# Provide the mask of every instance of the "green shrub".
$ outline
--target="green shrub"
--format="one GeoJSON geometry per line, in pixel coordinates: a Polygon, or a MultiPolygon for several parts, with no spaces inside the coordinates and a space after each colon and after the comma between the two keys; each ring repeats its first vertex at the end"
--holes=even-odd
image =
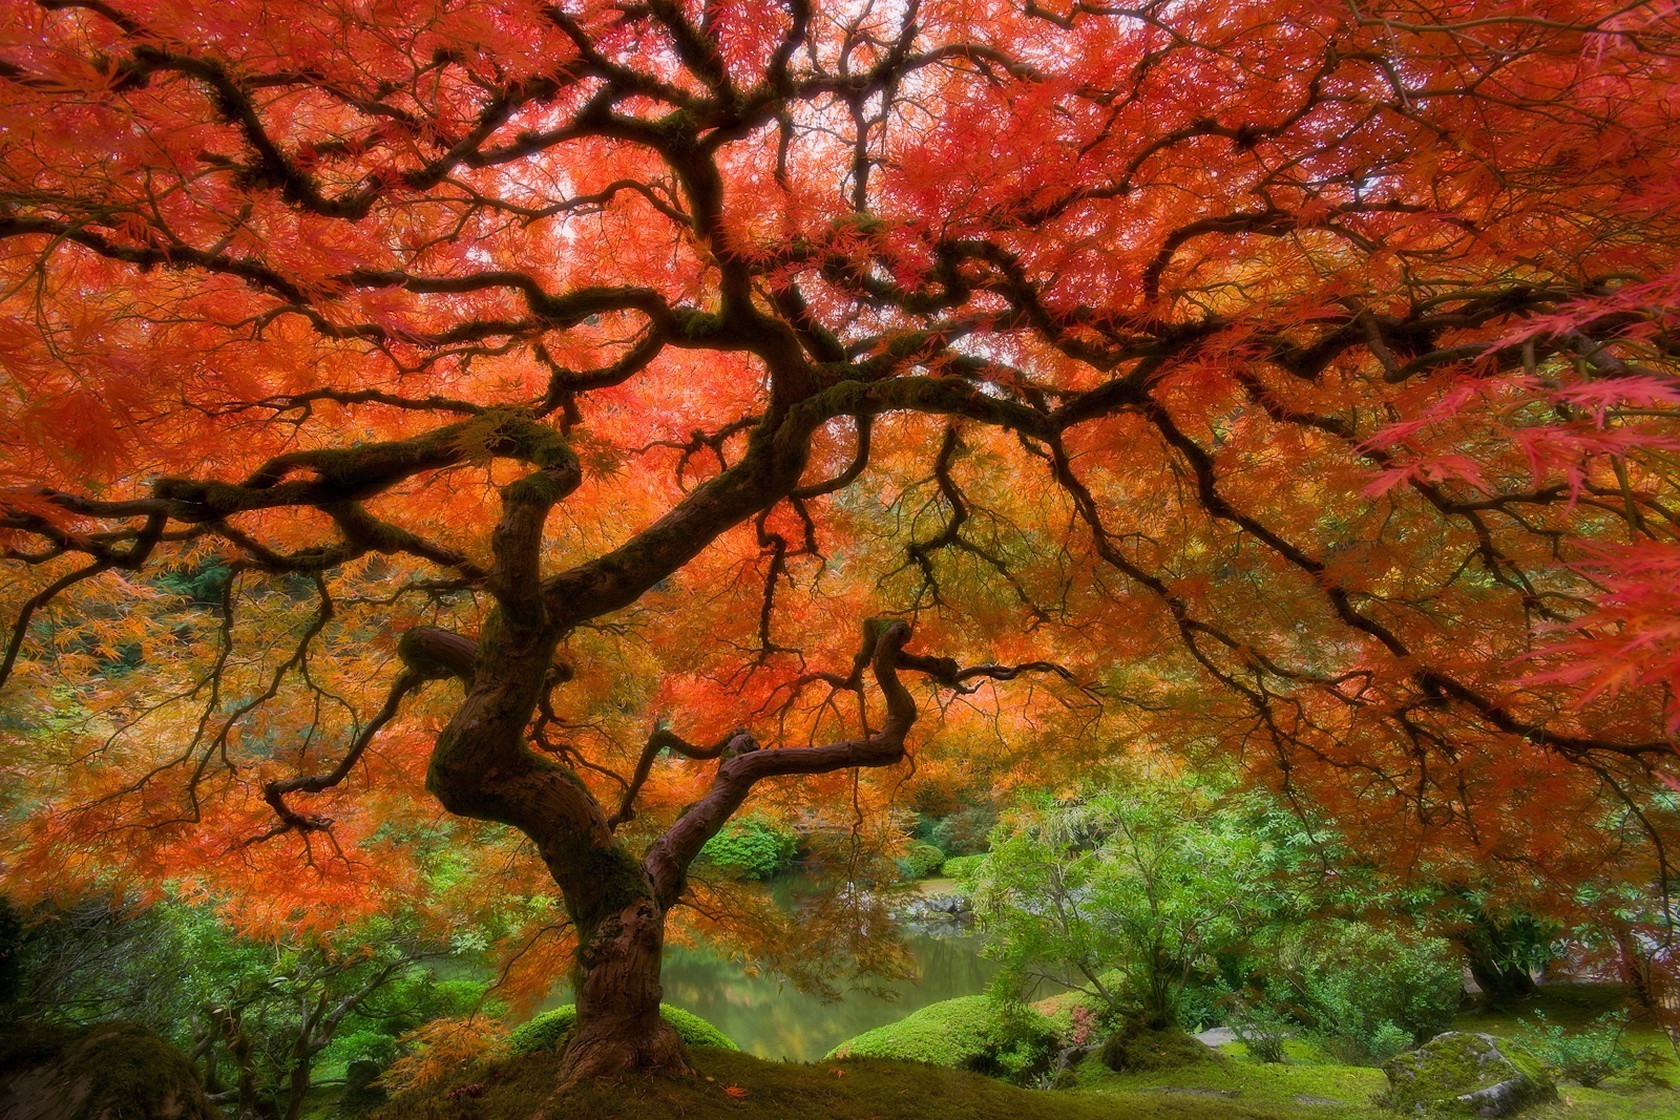
{"type": "Polygon", "coordinates": [[[905,1018],[856,1036],[833,1049],[825,1060],[840,1058],[887,1058],[979,1072],[1023,1083],[1047,1068],[1056,1043],[1054,1026],[1048,1017],[1022,1005],[997,1001],[985,996],[969,996],[932,1004],[905,1018]]]}
{"type": "MultiPolygon", "coordinates": [[[[536,1016],[514,1029],[508,1036],[507,1046],[510,1053],[517,1055],[558,1048],[574,1029],[577,1019],[576,1004],[567,1004],[536,1016]]],[[[663,1020],[672,1027],[686,1045],[738,1050],[738,1045],[720,1030],[698,1015],[667,1004],[661,1004],[660,1013],[663,1020]]]]}
{"type": "Polygon", "coordinates": [[[943,876],[959,879],[971,878],[985,858],[983,854],[954,856],[945,860],[940,870],[943,876]]]}
{"type": "Polygon", "coordinates": [[[1260,1005],[1240,1005],[1227,1016],[1226,1022],[1252,1058],[1264,1063],[1281,1063],[1285,1061],[1284,1042],[1294,1025],[1274,1008],[1260,1005]]]}
{"type": "Polygon", "coordinates": [[[1518,1038],[1520,1044],[1559,1078],[1592,1088],[1606,1080],[1635,1068],[1641,1064],[1643,1057],[1625,1044],[1624,1036],[1628,1023],[1628,1011],[1623,1009],[1600,1016],[1588,1025],[1570,1031],[1547,1020],[1542,1012],[1536,1011],[1536,1022],[1521,1021],[1518,1038]]]}
{"type": "Polygon", "coordinates": [[[918,841],[912,843],[906,855],[897,859],[897,866],[902,879],[913,880],[925,878],[940,870],[946,860],[946,855],[942,850],[930,844],[918,841]]]}
{"type": "Polygon", "coordinates": [[[945,815],[919,814],[911,833],[913,839],[925,842],[954,855],[982,854],[987,845],[987,836],[997,823],[997,809],[987,801],[961,807],[945,815]]]}
{"type": "Polygon", "coordinates": [[[797,837],[773,823],[757,817],[748,817],[728,824],[708,841],[701,849],[700,858],[741,878],[752,879],[768,879],[790,867],[798,847],[797,837]]]}
{"type": "Polygon", "coordinates": [[[1440,939],[1407,935],[1388,928],[1340,920],[1315,923],[1292,932],[1261,966],[1272,992],[1274,1008],[1287,1008],[1335,1054],[1348,1060],[1380,1062],[1450,1027],[1462,999],[1462,975],[1459,961],[1448,943],[1440,939]]]}
{"type": "Polygon", "coordinates": [[[359,1030],[336,1037],[327,1051],[330,1056],[346,1065],[359,1059],[372,1061],[383,1067],[387,1066],[399,1056],[400,1050],[399,1040],[390,1034],[375,1030],[359,1030]]]}
{"type": "MultiPolygon", "coordinates": [[[[1197,969],[1187,976],[1180,985],[1172,1009],[1174,1019],[1181,1028],[1192,1034],[1225,1023],[1233,991],[1220,975],[1210,975],[1203,969],[1197,969]]],[[[1210,969],[1216,962],[1209,959],[1199,963],[1210,969]]]]}

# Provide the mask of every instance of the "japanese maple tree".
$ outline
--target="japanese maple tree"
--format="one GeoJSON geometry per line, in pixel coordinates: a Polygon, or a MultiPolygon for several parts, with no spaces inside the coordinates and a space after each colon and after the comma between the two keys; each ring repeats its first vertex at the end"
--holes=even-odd
{"type": "Polygon", "coordinates": [[[923,749],[1041,775],[1118,737],[1208,743],[1398,842],[1401,832],[1476,865],[1564,866],[1608,796],[1641,805],[1676,772],[1676,303],[1680,290],[1680,24],[1669,4],[1546,0],[1228,2],[665,0],[328,4],[299,0],[9,0],[0,10],[0,296],[7,699],[17,882],[114,859],[158,879],[219,860],[261,870],[264,896],[344,906],[355,891],[404,890],[404,836],[420,783],[450,815],[512,826],[534,843],[572,922],[579,1021],[565,1076],[686,1067],[681,1045],[656,1014],[664,927],[699,849],[759,790],[850,813],[872,795],[853,779],[923,749]],[[341,895],[308,894],[338,860],[358,868],[341,895]],[[72,704],[92,713],[74,733],[43,721],[72,704]]]}

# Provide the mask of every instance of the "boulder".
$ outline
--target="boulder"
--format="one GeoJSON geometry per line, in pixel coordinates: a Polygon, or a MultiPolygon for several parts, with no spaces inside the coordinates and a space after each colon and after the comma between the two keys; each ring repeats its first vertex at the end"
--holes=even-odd
{"type": "Polygon", "coordinates": [[[362,1058],[349,1062],[346,1068],[345,1085],[347,1092],[359,1094],[367,1092],[384,1072],[383,1064],[370,1059],[362,1058]]]}
{"type": "Polygon", "coordinates": [[[1490,1117],[1512,1116],[1530,1105],[1557,1099],[1556,1086],[1545,1074],[1540,1064],[1512,1043],[1490,1035],[1450,1031],[1417,1048],[1396,1056],[1383,1066],[1390,1085],[1388,1104],[1402,1113],[1490,1117]]]}
{"type": "Polygon", "coordinates": [[[0,1034],[0,1120],[223,1120],[220,1111],[207,1099],[187,1055],[147,1028],[136,1023],[112,1022],[76,1030],[43,1026],[11,1028],[0,1034]]]}

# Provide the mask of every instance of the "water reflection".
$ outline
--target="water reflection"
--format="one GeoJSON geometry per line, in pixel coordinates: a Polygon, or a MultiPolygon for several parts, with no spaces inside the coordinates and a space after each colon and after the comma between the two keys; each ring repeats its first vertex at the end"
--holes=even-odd
{"type": "MultiPolygon", "coordinates": [[[[874,983],[875,991],[850,991],[837,1003],[804,993],[771,974],[749,975],[741,964],[706,948],[667,948],[661,976],[665,1002],[702,1016],[736,1041],[745,1052],[771,1059],[814,1061],[851,1036],[904,1017],[931,1003],[984,992],[998,967],[981,957],[979,938],[969,935],[934,935],[906,930],[901,936],[915,966],[912,976],[904,981],[874,983]]],[[[788,875],[770,885],[770,893],[783,908],[800,907],[811,881],[801,875],[788,875]]],[[[569,983],[562,982],[545,1001],[544,1010],[572,1001],[569,983]]],[[[924,883],[928,891],[949,890],[948,881],[924,883]]]]}
{"type": "Polygon", "coordinates": [[[666,955],[662,978],[666,1002],[703,1016],[735,1040],[745,1051],[764,1058],[808,1061],[818,1059],[839,1043],[863,1031],[903,1017],[931,1003],[984,991],[997,966],[981,957],[976,939],[908,934],[904,939],[918,970],[914,978],[884,986],[893,999],[866,992],[850,992],[839,1003],[826,1003],[770,976],[748,976],[738,964],[701,949],[670,949],[666,955]]]}

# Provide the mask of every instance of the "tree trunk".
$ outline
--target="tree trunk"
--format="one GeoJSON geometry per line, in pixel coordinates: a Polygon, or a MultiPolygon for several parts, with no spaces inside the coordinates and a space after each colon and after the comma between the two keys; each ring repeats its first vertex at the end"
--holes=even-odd
{"type": "Polygon", "coordinates": [[[578,1026],[564,1054],[562,1070],[565,1082],[632,1072],[642,1072],[684,1076],[692,1074],[682,1042],[660,1014],[664,914],[651,899],[640,899],[590,928],[581,929],[574,978],[578,1010],[578,1026]]]}
{"type": "Polygon", "coordinates": [[[1502,963],[1483,955],[1472,952],[1468,957],[1468,966],[1477,985],[1482,990],[1485,1004],[1496,1005],[1528,997],[1534,993],[1535,985],[1532,976],[1527,969],[1518,965],[1502,963]]]}

